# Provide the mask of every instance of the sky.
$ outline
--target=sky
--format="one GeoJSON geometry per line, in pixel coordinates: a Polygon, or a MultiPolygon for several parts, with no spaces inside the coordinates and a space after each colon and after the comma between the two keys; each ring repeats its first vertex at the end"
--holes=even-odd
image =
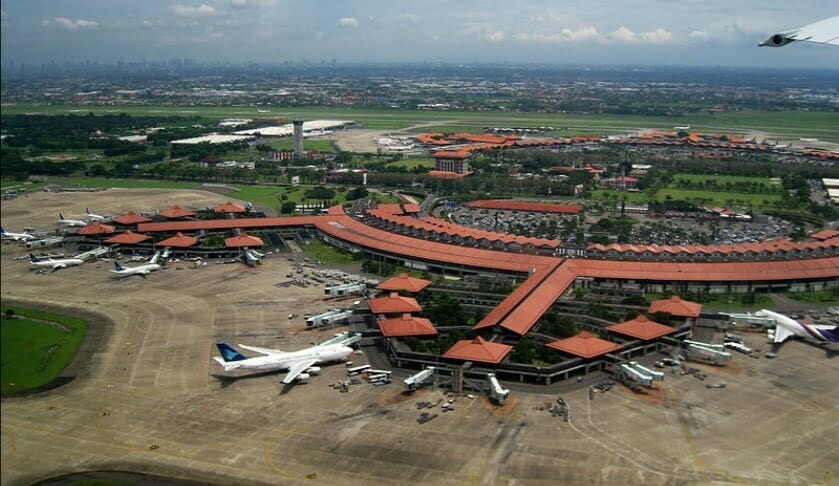
{"type": "Polygon", "coordinates": [[[839,47],[799,44],[777,49],[756,47],[773,32],[798,27],[839,13],[837,0],[802,0],[791,2],[756,0],[577,0],[569,1],[451,0],[321,0],[143,0],[0,0],[0,50],[4,61],[36,63],[96,61],[101,62],[190,58],[203,62],[279,62],[288,61],[389,62],[518,63],[680,65],[818,68],[839,68],[839,47]]]}

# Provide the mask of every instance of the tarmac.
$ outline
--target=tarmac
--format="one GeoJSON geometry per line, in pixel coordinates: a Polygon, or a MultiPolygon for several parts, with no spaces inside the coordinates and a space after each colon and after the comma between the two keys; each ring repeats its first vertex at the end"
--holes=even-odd
{"type": "MultiPolygon", "coordinates": [[[[111,280],[107,263],[90,263],[43,275],[30,271],[17,246],[4,243],[0,260],[1,302],[85,316],[96,329],[66,373],[75,377],[67,384],[35,395],[1,400],[0,481],[5,485],[27,484],[65,474],[100,471],[155,475],[208,484],[581,484],[765,483],[770,484],[832,483],[839,475],[839,360],[823,349],[795,341],[783,345],[775,359],[754,359],[738,354],[727,367],[696,366],[709,375],[705,381],[668,372],[660,388],[638,395],[619,385],[589,401],[587,387],[572,381],[561,394],[572,409],[567,423],[543,410],[557,395],[515,390],[504,407],[495,407],[482,397],[454,396],[454,409],[419,425],[416,403],[444,398],[443,390],[423,390],[413,395],[403,395],[400,382],[381,387],[361,383],[342,394],[328,385],[347,378],[343,364],[327,366],[307,384],[283,386],[277,373],[230,379],[212,360],[218,340],[295,351],[343,330],[306,331],[303,314],[327,309],[320,287],[273,287],[292,267],[283,255],[271,255],[260,268],[209,264],[196,269],[184,262],[142,278],[111,280]],[[706,388],[725,381],[726,388],[706,388]]],[[[52,224],[54,207],[88,205],[96,212],[117,214],[123,210],[109,192],[68,195],[39,194],[2,203],[2,225],[17,229],[35,219],[34,200],[49,213],[41,219],[52,224]]],[[[144,202],[127,209],[164,206],[160,198],[173,199],[172,192],[134,192],[144,202]]],[[[746,344],[767,351],[764,334],[745,334],[746,344]]],[[[191,190],[211,202],[226,198],[191,190]]],[[[354,364],[365,364],[365,356],[352,356],[354,364]]],[[[180,200],[177,205],[203,207],[180,200]]]]}

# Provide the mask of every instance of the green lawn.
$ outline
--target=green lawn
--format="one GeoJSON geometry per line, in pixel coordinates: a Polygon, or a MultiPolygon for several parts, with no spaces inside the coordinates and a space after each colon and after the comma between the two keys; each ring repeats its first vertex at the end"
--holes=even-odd
{"type": "Polygon", "coordinates": [[[88,177],[47,177],[46,181],[51,184],[56,184],[68,187],[92,187],[115,188],[144,188],[167,189],[201,189],[203,184],[195,182],[187,182],[152,180],[130,179],[119,179],[88,177]]]}
{"type": "Polygon", "coordinates": [[[703,182],[709,180],[715,180],[719,184],[742,182],[747,182],[758,183],[768,185],[776,185],[780,184],[780,180],[773,180],[772,178],[764,177],[737,176],[729,175],[690,174],[687,173],[678,173],[674,175],[674,181],[685,180],[692,182],[703,182]]]}
{"type": "Polygon", "coordinates": [[[591,198],[594,199],[604,201],[621,201],[621,198],[626,197],[627,202],[634,203],[644,203],[648,202],[648,195],[642,192],[637,192],[621,191],[610,189],[598,189],[591,192],[591,198]]]}
{"type": "Polygon", "coordinates": [[[434,168],[435,164],[434,160],[431,158],[407,158],[391,163],[387,166],[398,167],[404,167],[409,170],[412,170],[418,167],[434,168]]]}
{"type": "MultiPolygon", "coordinates": [[[[250,202],[256,205],[266,206],[278,210],[284,201],[281,197],[286,196],[285,200],[300,203],[307,199],[306,190],[312,188],[304,186],[295,187],[283,186],[238,186],[239,190],[229,193],[231,197],[250,202]]],[[[341,203],[345,201],[346,193],[342,188],[332,188],[335,192],[335,197],[331,200],[341,203]]]]}
{"type": "MultiPolygon", "coordinates": [[[[321,152],[326,152],[331,153],[335,150],[332,148],[331,141],[327,140],[316,140],[304,139],[304,150],[308,150],[315,149],[321,152]]],[[[270,145],[274,150],[281,151],[289,151],[294,149],[294,143],[293,139],[286,139],[270,143],[270,145]]]]}
{"type": "Polygon", "coordinates": [[[773,202],[781,200],[782,196],[777,194],[764,194],[721,192],[717,192],[698,190],[691,190],[671,188],[659,189],[655,197],[659,201],[666,201],[668,194],[672,200],[685,200],[699,205],[722,206],[752,206],[758,208],[769,207],[773,207],[773,202]]]}
{"type": "Polygon", "coordinates": [[[794,300],[802,302],[829,305],[835,305],[839,304],[839,290],[829,290],[827,291],[799,292],[789,292],[785,293],[785,296],[794,300]]]}
{"type": "MultiPolygon", "coordinates": [[[[86,331],[86,322],[80,319],[31,310],[13,308],[16,318],[0,320],[0,347],[2,351],[2,363],[0,367],[0,387],[3,393],[24,391],[46,385],[53,381],[71,361],[83,339],[86,331]],[[69,329],[58,328],[43,321],[48,321],[57,323],[69,329]]],[[[9,307],[0,306],[4,314],[9,307]]]]}
{"type": "Polygon", "coordinates": [[[318,239],[311,239],[308,243],[302,246],[302,248],[308,257],[328,265],[345,265],[350,264],[356,261],[356,257],[351,253],[345,251],[332,246],[318,239]]]}
{"type": "MultiPolygon", "coordinates": [[[[732,309],[750,309],[771,308],[774,306],[774,302],[771,298],[764,294],[757,293],[751,294],[731,293],[725,293],[721,294],[715,293],[713,294],[705,294],[699,299],[688,296],[682,296],[687,300],[691,300],[700,303],[704,306],[732,309]]],[[[657,294],[650,293],[643,295],[647,300],[651,301],[669,298],[671,294],[657,294]]]]}
{"type": "Polygon", "coordinates": [[[499,112],[426,111],[416,110],[327,108],[269,107],[270,113],[260,114],[255,107],[225,107],[111,106],[49,105],[34,103],[3,103],[2,110],[3,115],[20,114],[48,114],[125,113],[139,115],[153,115],[194,116],[216,119],[228,117],[244,117],[269,119],[279,117],[309,119],[328,118],[353,120],[367,128],[380,129],[402,129],[419,123],[442,122],[440,128],[450,131],[478,131],[487,126],[550,126],[604,133],[613,133],[642,128],[670,130],[676,125],[691,125],[694,130],[709,133],[723,132],[740,135],[757,129],[779,138],[817,137],[822,140],[839,142],[839,112],[778,111],[774,112],[743,111],[719,114],[697,113],[678,117],[604,114],[594,115],[499,112]]]}

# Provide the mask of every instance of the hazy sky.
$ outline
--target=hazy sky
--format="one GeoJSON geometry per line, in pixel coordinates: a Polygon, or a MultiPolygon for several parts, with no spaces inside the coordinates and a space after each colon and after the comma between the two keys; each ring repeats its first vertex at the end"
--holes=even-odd
{"type": "Polygon", "coordinates": [[[839,13],[838,0],[769,1],[765,0],[580,0],[574,1],[508,0],[492,1],[308,0],[293,1],[275,0],[2,0],[2,58],[28,62],[105,61],[190,57],[202,61],[270,61],[300,60],[377,61],[530,62],[611,64],[656,64],[839,68],[839,48],[815,45],[794,45],[779,49],[757,48],[756,44],[774,31],[801,26],[839,13]]]}

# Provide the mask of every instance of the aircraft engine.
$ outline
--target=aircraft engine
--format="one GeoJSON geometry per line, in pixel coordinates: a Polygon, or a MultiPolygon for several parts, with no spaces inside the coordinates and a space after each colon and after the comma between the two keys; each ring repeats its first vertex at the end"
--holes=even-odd
{"type": "Polygon", "coordinates": [[[761,46],[780,47],[784,46],[797,40],[782,33],[778,33],[773,35],[768,39],[761,44],[761,46]]]}
{"type": "Polygon", "coordinates": [[[305,370],[305,373],[312,375],[319,375],[321,371],[321,368],[319,367],[310,367],[305,370]]]}
{"type": "Polygon", "coordinates": [[[307,373],[301,373],[301,374],[297,376],[296,381],[300,382],[304,382],[308,380],[309,379],[311,375],[307,373]]]}

